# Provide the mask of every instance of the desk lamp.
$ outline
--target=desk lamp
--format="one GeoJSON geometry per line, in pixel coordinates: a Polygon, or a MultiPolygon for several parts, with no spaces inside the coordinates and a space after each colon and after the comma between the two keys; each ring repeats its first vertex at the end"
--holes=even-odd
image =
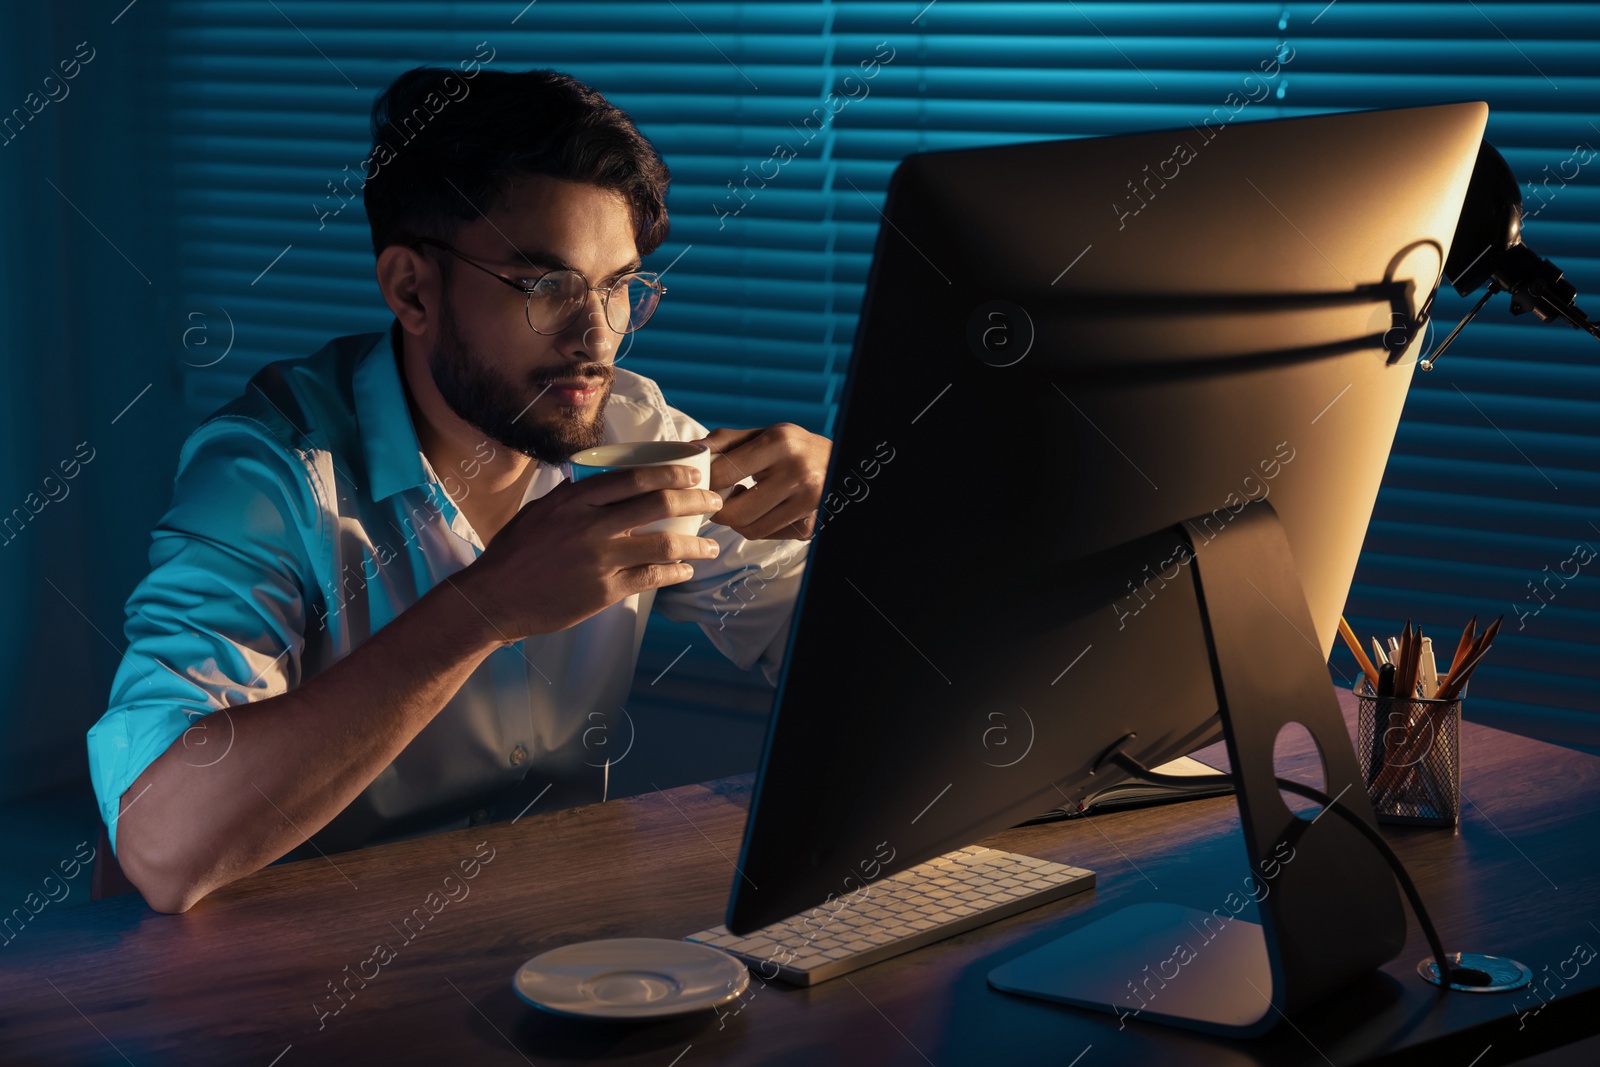
{"type": "Polygon", "coordinates": [[[1460,295],[1466,296],[1487,282],[1485,294],[1430,356],[1419,361],[1422,370],[1430,372],[1445,350],[1495,293],[1511,292],[1513,314],[1535,313],[1545,323],[1558,318],[1600,339],[1600,326],[1575,305],[1576,287],[1563,279],[1563,271],[1547,259],[1542,258],[1522,241],[1522,202],[1517,182],[1502,155],[1486,139],[1481,145],[1443,273],[1460,295]]]}

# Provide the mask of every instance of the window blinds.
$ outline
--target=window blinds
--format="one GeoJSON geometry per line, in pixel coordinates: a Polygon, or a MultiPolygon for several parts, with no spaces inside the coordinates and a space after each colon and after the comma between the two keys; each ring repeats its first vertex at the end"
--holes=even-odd
{"type": "MultiPolygon", "coordinates": [[[[536,3],[177,3],[170,6],[167,66],[181,299],[233,322],[233,350],[184,351],[185,394],[196,416],[229,399],[265,361],[309,354],[334,335],[379,328],[389,318],[376,289],[358,190],[371,100],[403,68],[485,58],[492,69],[558,68],[590,83],[630,113],[672,167],[671,236],[646,267],[668,272],[669,298],[623,353],[623,364],[659,380],[670,401],[712,427],[791,421],[830,434],[887,181],[897,161],[912,151],[1181,126],[1204,117],[1267,58],[1293,54],[1245,119],[1484,98],[1491,106],[1488,134],[1524,185],[1527,242],[1565,268],[1591,314],[1600,314],[1600,67],[1600,7],[1578,3],[1247,3],[753,2],[542,0],[536,3]]],[[[1468,715],[1582,741],[1600,699],[1600,345],[1563,326],[1509,316],[1503,295],[1459,339],[1435,372],[1414,382],[1346,614],[1360,631],[1390,633],[1408,616],[1443,637],[1471,614],[1508,616],[1502,636],[1474,684],[1468,715]]],[[[1470,304],[1446,287],[1434,307],[1441,337],[1470,304]]],[[[1343,651],[1335,653],[1334,674],[1354,674],[1343,651]]]]}

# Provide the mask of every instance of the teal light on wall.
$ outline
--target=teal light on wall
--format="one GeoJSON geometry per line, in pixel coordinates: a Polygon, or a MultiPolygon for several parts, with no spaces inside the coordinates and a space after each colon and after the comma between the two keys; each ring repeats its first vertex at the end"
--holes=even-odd
{"type": "MultiPolygon", "coordinates": [[[[1529,242],[1562,265],[1581,293],[1600,293],[1598,5],[1591,3],[1214,3],[766,2],[546,0],[530,5],[173,2],[117,11],[73,2],[15,13],[0,44],[0,114],[19,104],[81,40],[97,50],[64,99],[39,110],[0,150],[6,240],[0,244],[5,445],[0,508],[16,503],[82,440],[100,451],[71,491],[0,552],[7,602],[0,661],[8,675],[1,777],[14,790],[82,776],[82,731],[99,715],[121,645],[121,603],[140,574],[183,433],[269,361],[311,354],[331,336],[380,328],[389,317],[377,294],[359,188],[371,100],[399,72],[418,63],[559,68],[587,81],[635,117],[672,167],[671,236],[647,265],[667,273],[672,295],[621,358],[661,383],[670,401],[713,427],[793,422],[831,432],[889,173],[911,151],[1183,126],[1468,99],[1490,102],[1489,136],[1523,184],[1529,242]]],[[[1432,374],[1414,383],[1347,612],[1362,632],[1394,632],[1407,616],[1441,633],[1473,613],[1508,615],[1505,631],[1473,687],[1472,715],[1580,743],[1600,736],[1600,563],[1573,563],[1600,545],[1600,370],[1591,339],[1489,309],[1432,374]]],[[[1441,335],[1469,303],[1445,291],[1433,308],[1441,335]]],[[[1353,673],[1341,650],[1332,669],[1353,673]]]]}

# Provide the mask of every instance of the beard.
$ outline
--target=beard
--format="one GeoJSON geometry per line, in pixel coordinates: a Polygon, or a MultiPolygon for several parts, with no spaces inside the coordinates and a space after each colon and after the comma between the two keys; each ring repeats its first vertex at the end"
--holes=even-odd
{"type": "Polygon", "coordinates": [[[603,414],[612,389],[613,373],[608,365],[595,363],[585,366],[552,368],[529,378],[527,385],[533,390],[531,397],[473,355],[459,333],[450,301],[441,303],[440,341],[429,355],[428,366],[441,396],[457,416],[493,440],[544,463],[558,465],[580,451],[600,445],[603,439],[603,414]],[[552,382],[581,379],[587,384],[604,383],[592,419],[581,408],[558,404],[554,413],[541,421],[533,412],[531,400],[540,396],[552,382]]]}

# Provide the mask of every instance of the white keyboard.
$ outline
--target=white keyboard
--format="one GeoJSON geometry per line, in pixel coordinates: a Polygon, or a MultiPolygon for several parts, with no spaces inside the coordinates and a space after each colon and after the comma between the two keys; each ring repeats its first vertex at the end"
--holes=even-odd
{"type": "Polygon", "coordinates": [[[862,890],[744,936],[732,935],[723,924],[685,938],[723,949],[742,959],[764,979],[779,978],[794,985],[812,985],[1094,886],[1096,876],[1088,870],[1003,851],[972,845],[869,883],[862,890]]]}

